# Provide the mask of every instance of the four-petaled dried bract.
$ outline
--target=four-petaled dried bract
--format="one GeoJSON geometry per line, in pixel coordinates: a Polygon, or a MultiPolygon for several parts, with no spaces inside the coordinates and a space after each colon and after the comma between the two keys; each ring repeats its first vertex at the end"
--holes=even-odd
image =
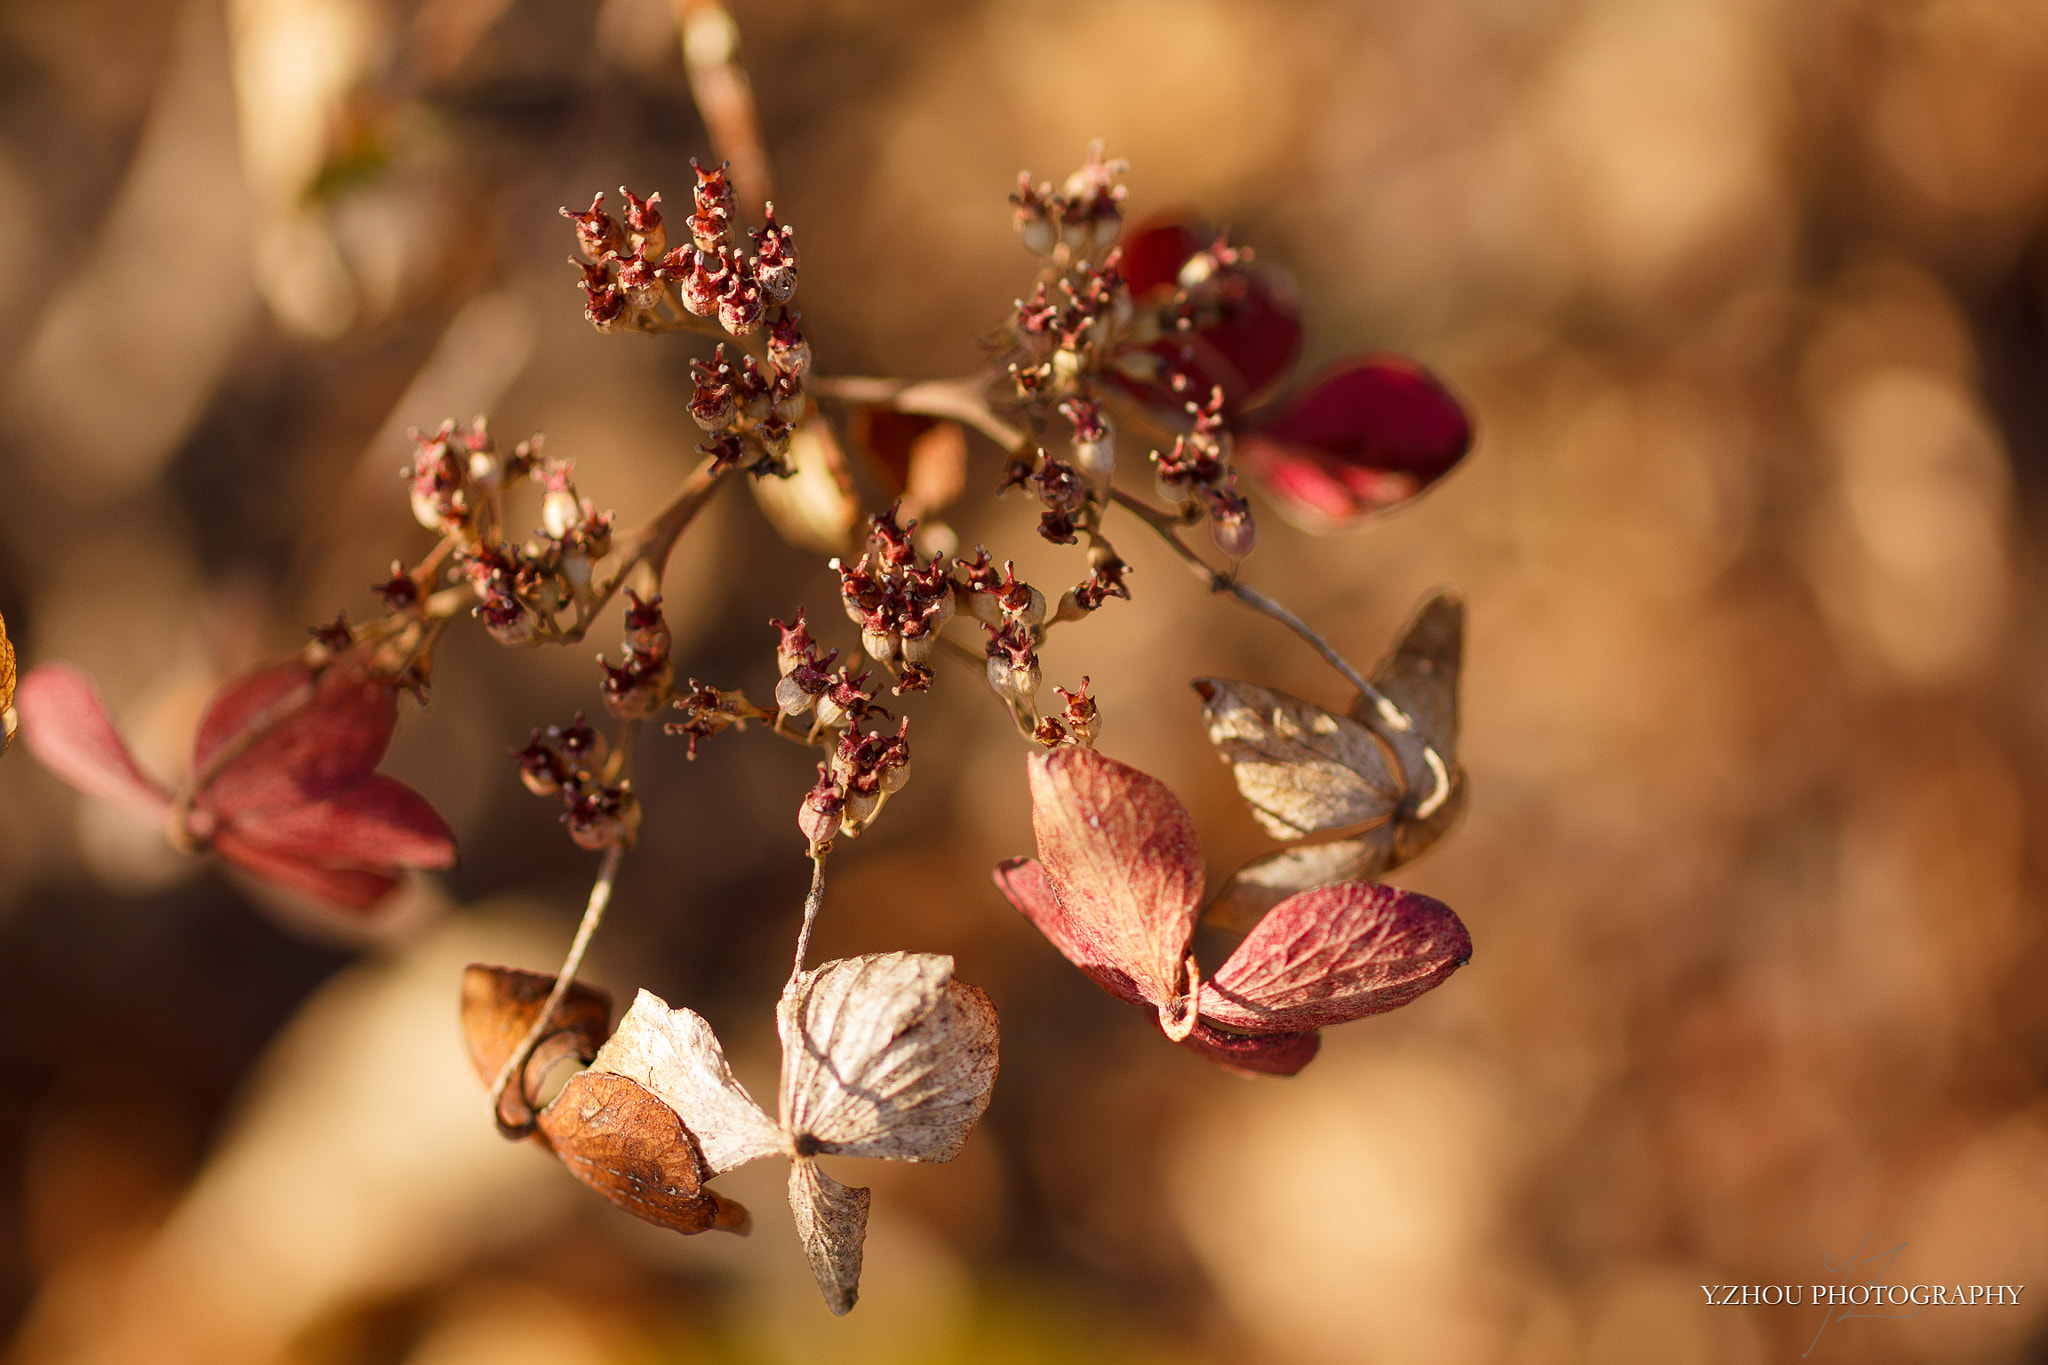
{"type": "Polygon", "coordinates": [[[903,1161],[950,1161],[986,1107],[997,1069],[997,1020],[985,993],[953,979],[951,957],[896,952],[831,962],[793,978],[776,1010],[783,1054],[779,1120],[771,1117],[733,1077],[716,1037],[702,1018],[643,991],[585,1076],[608,1073],[634,1081],[672,1108],[692,1135],[709,1177],[779,1152],[793,1159],[789,1188],[792,1210],[820,1289],[834,1314],[849,1312],[856,1299],[870,1192],[837,1183],[815,1164],[819,1155],[847,1155],[903,1161]]]}
{"type": "Polygon", "coordinates": [[[1306,890],[1282,900],[1254,928],[1211,980],[1201,981],[1189,948],[1204,885],[1204,865],[1190,815],[1160,781],[1089,749],[1065,748],[1030,760],[1034,828],[1041,860],[1012,859],[996,869],[997,885],[1061,952],[1115,996],[1154,1009],[1167,1036],[1238,1070],[1292,1075],[1306,1065],[1319,1047],[1318,1028],[1398,1007],[1440,983],[1471,956],[1470,937],[1452,910],[1426,895],[1353,880],[1306,890]]]}

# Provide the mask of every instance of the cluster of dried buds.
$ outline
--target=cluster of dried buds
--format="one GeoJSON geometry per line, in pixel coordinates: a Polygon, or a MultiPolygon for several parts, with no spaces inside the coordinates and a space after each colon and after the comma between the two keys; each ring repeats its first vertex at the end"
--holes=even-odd
{"type": "Polygon", "coordinates": [[[1207,405],[1185,404],[1193,429],[1178,436],[1170,453],[1152,452],[1157,489],[1163,500],[1180,508],[1184,518],[1206,513],[1215,545],[1235,559],[1249,553],[1256,541],[1256,529],[1248,502],[1236,490],[1236,474],[1231,465],[1232,434],[1224,413],[1223,388],[1215,386],[1207,405]]]}
{"type": "Polygon", "coordinates": [[[898,524],[898,506],[871,518],[871,535],[860,561],[850,567],[836,558],[830,564],[840,574],[842,603],[848,616],[861,630],[864,651],[898,677],[895,693],[925,690],[932,677],[930,662],[940,631],[956,612],[954,590],[943,556],[935,554],[922,562],[911,538],[917,523],[898,524]]]}
{"type": "MultiPolygon", "coordinates": [[[[540,528],[521,545],[504,539],[496,518],[456,549],[455,564],[481,601],[474,611],[495,639],[506,645],[539,644],[579,629],[592,605],[592,578],[595,565],[611,552],[614,514],[598,511],[591,501],[576,494],[570,461],[542,462],[532,470],[543,490],[540,528]],[[566,629],[558,619],[564,611],[574,614],[566,629]]],[[[530,455],[537,450],[537,438],[519,447],[530,455]]]]}
{"type": "Polygon", "coordinates": [[[839,833],[857,836],[874,820],[887,796],[901,788],[909,776],[908,719],[901,720],[893,736],[860,728],[873,716],[889,717],[889,711],[875,703],[867,671],[854,676],[846,666],[832,667],[840,655],[836,649],[821,656],[800,610],[793,625],[771,622],[780,634],[777,655],[780,678],[776,690],[778,725],[809,714],[813,719],[808,739],[832,749],[830,762],[818,764],[818,779],[800,805],[797,823],[818,857],[839,833]]]}
{"type": "Polygon", "coordinates": [[[1011,196],[1015,227],[1023,244],[1037,255],[1053,257],[1063,252],[1073,258],[1109,247],[1121,232],[1121,206],[1127,190],[1117,180],[1128,168],[1128,162],[1105,160],[1102,142],[1092,144],[1086,164],[1071,175],[1057,193],[1048,181],[1033,187],[1029,173],[1020,173],[1018,188],[1011,196]]]}
{"type": "Polygon", "coordinates": [[[588,320],[601,331],[668,331],[703,320],[737,339],[765,332],[766,371],[752,355],[729,362],[722,345],[709,362],[694,362],[693,417],[713,439],[704,449],[721,462],[761,473],[787,473],[784,456],[806,405],[802,381],[810,366],[810,347],[787,303],[795,294],[797,257],[791,229],[776,222],[772,203],[766,207],[764,227],[751,233],[753,253],[741,248],[735,197],[724,166],[707,171],[692,160],[697,176],[688,240],[669,248],[656,193],[643,200],[621,187],[628,206],[623,226],[605,211],[602,193],[584,213],[561,210],[574,223],[582,260],[570,259],[582,269],[588,320]]]}
{"type": "Polygon", "coordinates": [[[662,598],[658,593],[645,600],[628,589],[629,606],[625,616],[624,663],[614,667],[602,654],[598,659],[604,673],[601,691],[608,712],[622,720],[637,720],[652,716],[668,697],[673,674],[670,662],[671,635],[662,612],[662,598]]]}
{"type": "Polygon", "coordinates": [[[748,720],[773,720],[778,713],[756,707],[737,689],[721,689],[704,685],[693,678],[688,681],[687,690],[674,698],[672,706],[684,716],[681,720],[668,722],[664,728],[667,734],[687,736],[689,758],[694,760],[698,741],[712,737],[728,728],[743,728],[748,720]]]}
{"type": "Polygon", "coordinates": [[[535,795],[559,797],[564,807],[562,818],[576,844],[597,851],[617,845],[631,846],[640,821],[640,809],[628,779],[619,778],[605,766],[610,749],[604,737],[579,712],[571,726],[535,730],[527,747],[511,751],[519,766],[523,783],[535,795]]]}
{"type": "Polygon", "coordinates": [[[455,539],[459,548],[479,545],[495,530],[500,497],[536,470],[542,439],[538,436],[517,445],[509,455],[500,454],[485,419],[478,416],[468,430],[460,430],[453,420],[444,421],[432,435],[411,432],[417,448],[412,466],[400,472],[409,481],[413,513],[423,528],[455,539]]]}

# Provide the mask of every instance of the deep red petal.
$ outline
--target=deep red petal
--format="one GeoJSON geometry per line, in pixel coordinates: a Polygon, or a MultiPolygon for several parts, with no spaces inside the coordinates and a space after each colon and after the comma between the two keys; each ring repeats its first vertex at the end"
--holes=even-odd
{"type": "Polygon", "coordinates": [[[313,689],[303,704],[280,715],[214,778],[202,795],[202,802],[227,820],[258,810],[280,811],[322,799],[354,786],[374,770],[389,746],[396,724],[397,690],[388,680],[371,675],[362,659],[351,655],[336,660],[315,679],[298,661],[267,666],[231,683],[218,695],[203,719],[195,749],[195,767],[203,768],[219,746],[232,741],[289,701],[310,679],[313,689]]]}
{"type": "Polygon", "coordinates": [[[1434,988],[1471,957],[1471,942],[1467,930],[1448,906],[1422,894],[1358,880],[1301,891],[1273,908],[1202,989],[1200,1015],[1228,1028],[1269,1033],[1317,1028],[1393,1009],[1434,988]]]}
{"type": "Polygon", "coordinates": [[[1130,294],[1137,300],[1153,290],[1176,286],[1180,268],[1189,257],[1213,244],[1215,234],[1194,219],[1178,215],[1159,215],[1147,219],[1128,234],[1125,240],[1123,266],[1130,294]]]}
{"type": "Polygon", "coordinates": [[[375,869],[420,868],[442,869],[454,865],[456,851],[453,833],[429,802],[412,788],[388,776],[376,774],[331,797],[277,811],[243,814],[231,827],[239,839],[281,855],[328,866],[361,866],[375,869]]]}
{"type": "Polygon", "coordinates": [[[1155,778],[1086,748],[1070,746],[1029,759],[1034,833],[1047,881],[1064,916],[1064,936],[1077,947],[1068,956],[1125,973],[1143,1000],[1155,1005],[1172,1001],[1180,993],[1187,949],[1205,886],[1203,859],[1190,814],[1169,789],[1155,778]]]}
{"type": "Polygon", "coordinates": [[[399,878],[392,872],[346,867],[328,867],[242,841],[231,831],[221,831],[213,845],[223,858],[256,876],[346,910],[362,913],[373,909],[399,885],[399,878]]]}
{"type": "Polygon", "coordinates": [[[1181,1041],[1182,1045],[1234,1070],[1249,1073],[1289,1076],[1296,1074],[1311,1061],[1320,1049],[1320,1035],[1312,1031],[1249,1036],[1227,1033],[1199,1021],[1194,1031],[1181,1041]]]}
{"type": "Polygon", "coordinates": [[[20,681],[15,700],[25,742],[32,753],[57,776],[81,791],[106,801],[143,822],[161,825],[169,811],[170,790],[143,772],[111,720],[96,684],[86,672],[66,663],[49,663],[36,668],[20,681]]]}
{"type": "Polygon", "coordinates": [[[1341,363],[1317,379],[1289,404],[1239,443],[1244,462],[1287,505],[1322,520],[1346,520],[1413,497],[1452,469],[1470,447],[1473,427],[1463,407],[1426,369],[1398,356],[1378,356],[1341,363]]]}
{"type": "Polygon", "coordinates": [[[1112,994],[1132,1004],[1152,1008],[1125,972],[1104,962],[1093,959],[1089,941],[1074,933],[1041,864],[1032,859],[1018,858],[1005,861],[994,870],[994,881],[1012,903],[1062,954],[1112,994]]]}

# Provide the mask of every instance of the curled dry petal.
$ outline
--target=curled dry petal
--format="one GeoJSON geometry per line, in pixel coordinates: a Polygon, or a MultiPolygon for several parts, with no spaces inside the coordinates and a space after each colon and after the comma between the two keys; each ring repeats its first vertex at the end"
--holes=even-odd
{"type": "Polygon", "coordinates": [[[1427,369],[1399,356],[1384,355],[1341,363],[1317,379],[1257,429],[1244,433],[1238,447],[1243,465],[1263,481],[1288,517],[1312,530],[1335,529],[1376,511],[1411,499],[1450,471],[1470,448],[1473,428],[1462,406],[1427,369]]]}
{"type": "Polygon", "coordinates": [[[1122,973],[1142,1000],[1163,1007],[1180,994],[1187,948],[1205,886],[1204,860],[1190,814],[1163,782],[1085,747],[1068,746],[1029,759],[1033,827],[1039,854],[1053,896],[1018,906],[1036,921],[1041,915],[1057,923],[1048,933],[1073,962],[1095,971],[1122,973]]]}
{"type": "Polygon", "coordinates": [[[1320,1048],[1320,1034],[1314,1031],[1253,1035],[1227,1032],[1198,1019],[1195,1028],[1181,1044],[1225,1067],[1244,1073],[1289,1076],[1296,1074],[1316,1056],[1320,1048]]]}
{"type": "Polygon", "coordinates": [[[1458,774],[1456,755],[1459,726],[1458,685],[1461,670],[1464,615],[1463,600],[1453,593],[1439,592],[1424,602],[1370,678],[1376,690],[1402,714],[1393,718],[1363,695],[1353,702],[1350,714],[1379,733],[1393,747],[1408,794],[1404,802],[1404,818],[1429,821],[1450,796],[1458,774]]]}
{"type": "Polygon", "coordinates": [[[906,1161],[951,1161],[986,1107],[997,1070],[997,1023],[993,1005],[978,988],[954,981],[951,957],[897,952],[830,962],[795,979],[784,993],[777,1012],[784,1053],[782,1096],[783,1125],[800,1156],[818,1152],[906,1161]]]}
{"type": "MultiPolygon", "coordinates": [[[[461,1001],[461,1020],[472,1064],[480,1079],[489,1085],[531,1028],[555,982],[555,977],[513,968],[472,963],[464,972],[461,1001]]],[[[586,1063],[598,1053],[611,1019],[611,1001],[606,992],[574,982],[555,1012],[552,1031],[543,1038],[526,1065],[519,1085],[510,1087],[501,1105],[511,1126],[522,1127],[533,1118],[532,1102],[550,1067],[570,1055],[586,1063]]]]}
{"type": "Polygon", "coordinates": [[[26,725],[29,750],[51,771],[77,789],[106,801],[145,823],[161,823],[170,809],[169,789],[142,771],[110,718],[98,687],[84,671],[65,663],[49,663],[32,670],[20,683],[16,705],[26,725]]]}
{"type": "Polygon", "coordinates": [[[845,1316],[857,1301],[866,1226],[872,1198],[870,1189],[844,1186],[822,1171],[814,1160],[801,1156],[793,1162],[789,1178],[789,1197],[793,1216],[811,1268],[830,1311],[836,1316],[845,1316]]]}
{"type": "Polygon", "coordinates": [[[784,1148],[780,1128],[733,1076],[715,1034],[701,1016],[687,1009],[671,1009],[658,997],[643,989],[617,1030],[598,1052],[592,1068],[633,1078],[683,1116],[713,1177],[784,1148]]]}
{"type": "Polygon", "coordinates": [[[1203,698],[1210,740],[1231,769],[1238,788],[1260,824],[1278,839],[1298,839],[1313,833],[1386,820],[1401,800],[1402,787],[1372,731],[1358,722],[1292,696],[1244,682],[1206,678],[1192,684],[1203,698]]]}
{"type": "Polygon", "coordinates": [[[1427,896],[1374,883],[1348,882],[1305,891],[1275,906],[1202,989],[1200,1013],[1225,1028],[1258,1033],[1309,1030],[1396,1008],[1439,984],[1471,957],[1470,935],[1448,906],[1427,896]]]}
{"type": "Polygon", "coordinates": [[[693,1141],[674,1109],[635,1082],[613,1074],[585,1070],[571,1078],[561,1095],[539,1115],[539,1131],[571,1173],[619,1207],[655,1225],[688,1235],[715,1228],[743,1233],[751,1228],[746,1209],[702,1186],[708,1173],[693,1141]]]}

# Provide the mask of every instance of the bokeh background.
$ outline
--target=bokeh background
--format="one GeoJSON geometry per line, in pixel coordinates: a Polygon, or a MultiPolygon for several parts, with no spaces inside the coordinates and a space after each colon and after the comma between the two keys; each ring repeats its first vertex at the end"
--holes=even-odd
{"type": "MultiPolygon", "coordinates": [[[[1196,208],[1293,274],[1309,323],[1304,368],[1379,347],[1421,356],[1476,409],[1481,439],[1465,466],[1420,502],[1343,537],[1311,538],[1270,514],[1248,572],[1368,664],[1432,586],[1469,597],[1464,752],[1475,794],[1461,830],[1398,879],[1454,904],[1477,941],[1472,965],[1412,1008],[1335,1030],[1298,1080],[1247,1082],[1207,1067],[1069,968],[994,892],[987,869],[1029,846],[1021,746],[978,681],[952,668],[914,709],[915,777],[871,835],[834,859],[821,951],[945,950],[1003,1011],[1004,1068],[986,1123],[951,1167],[840,1166],[877,1193],[861,1307],[829,1319],[790,1235],[772,1162],[723,1182],[757,1211],[755,1237],[682,1239],[638,1224],[491,1128],[454,1025],[458,968],[476,958],[549,968],[564,945],[593,866],[513,779],[505,748],[595,702],[595,648],[510,655],[463,631],[442,650],[430,710],[407,714],[391,766],[449,813],[465,860],[354,943],[70,795],[18,746],[0,762],[0,1321],[18,1365],[581,1365],[585,1362],[1501,1362],[2022,1361],[2048,1356],[2048,1300],[1821,1326],[1819,1309],[1704,1307],[1701,1283],[1815,1283],[1846,1256],[1905,1245],[1887,1278],[1904,1284],[2048,1281],[2048,1020],[2041,828],[2048,790],[2043,493],[2048,493],[2048,8],[2016,0],[872,0],[734,0],[784,217],[803,246],[802,309],[825,373],[962,374],[1031,272],[1003,198],[1021,167],[1058,180],[1098,135],[1131,161],[1132,212],[1196,208]]],[[[677,199],[708,152],[664,0],[8,0],[0,10],[0,605],[28,663],[66,657],[93,669],[159,771],[175,772],[198,704],[223,673],[288,649],[424,543],[397,479],[409,427],[485,411],[508,439],[537,429],[630,524],[691,462],[685,338],[599,337],[582,320],[559,207],[623,182],[677,199]]],[[[790,745],[731,734],[686,765],[676,743],[648,745],[639,773],[649,814],[590,973],[624,998],[641,985],[708,1014],[760,1094],[774,1061],[771,1015],[807,875],[792,817],[810,769],[790,745]]],[[[1266,847],[1202,738],[1188,676],[1241,675],[1339,706],[1342,685],[1275,625],[1216,599],[1130,530],[1136,600],[1053,637],[1049,677],[1097,679],[1110,753],[1163,776],[1195,809],[1215,879],[1266,847]]],[[[830,576],[732,489],[688,537],[667,578],[679,673],[767,692],[771,617],[807,602],[845,648],[830,576]]],[[[977,443],[955,528],[1052,583],[1076,578],[977,443]]]]}

